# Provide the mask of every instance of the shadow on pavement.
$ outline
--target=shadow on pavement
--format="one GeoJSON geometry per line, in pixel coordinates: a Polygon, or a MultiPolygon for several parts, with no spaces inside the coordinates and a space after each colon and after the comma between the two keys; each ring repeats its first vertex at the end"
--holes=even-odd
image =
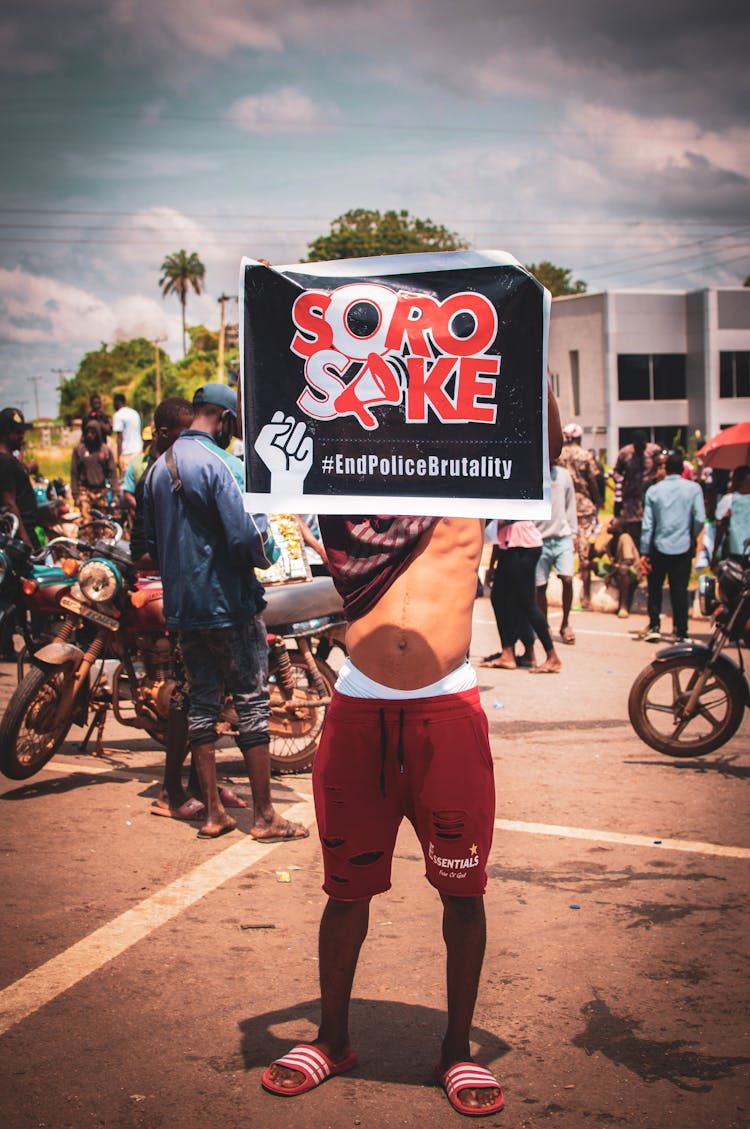
{"type": "Polygon", "coordinates": [[[615,1015],[601,997],[595,993],[594,998],[582,1006],[581,1013],[586,1021],[586,1029],[572,1040],[573,1045],[583,1049],[589,1056],[599,1052],[616,1065],[623,1066],[648,1083],[665,1080],[681,1090],[699,1093],[711,1091],[713,1082],[736,1075],[736,1067],[749,1064],[750,1058],[737,1056],[725,1058],[701,1054],[687,1049],[691,1044],[685,1040],[663,1041],[644,1038],[637,1033],[642,1024],[631,1018],[615,1015]]]}
{"type": "Polygon", "coordinates": [[[711,774],[740,779],[750,779],[750,767],[735,764],[736,757],[730,756],[722,756],[710,761],[694,758],[688,758],[677,760],[665,755],[663,760],[647,760],[625,759],[624,764],[647,768],[669,769],[698,774],[711,774]]]}
{"type": "MultiPolygon", "coordinates": [[[[442,1010],[404,1002],[354,998],[351,1004],[351,1025],[354,1045],[360,1056],[357,1078],[423,1086],[426,1079],[431,1082],[445,1027],[446,1013],[442,1010]],[[418,1054],[414,1050],[415,1042],[419,1048],[418,1054]]],[[[319,1002],[316,998],[244,1020],[239,1024],[242,1035],[241,1051],[246,1069],[263,1068],[289,1051],[294,1044],[313,1040],[319,1019],[319,1002]],[[282,1025],[295,1029],[291,1033],[278,1036],[273,1029],[282,1025]]],[[[488,1066],[513,1049],[495,1034],[475,1026],[472,1030],[472,1043],[477,1061],[488,1066]]]]}
{"type": "Polygon", "coordinates": [[[25,783],[0,795],[0,801],[16,801],[51,795],[61,795],[85,787],[112,783],[125,784],[129,782],[126,777],[119,778],[114,775],[99,775],[87,774],[85,769],[81,769],[80,773],[52,779],[46,778],[35,779],[29,783],[25,783]]]}

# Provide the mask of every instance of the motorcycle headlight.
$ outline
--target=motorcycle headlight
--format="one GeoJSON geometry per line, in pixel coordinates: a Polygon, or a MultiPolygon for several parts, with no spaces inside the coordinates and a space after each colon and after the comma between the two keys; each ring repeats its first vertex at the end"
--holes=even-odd
{"type": "Polygon", "coordinates": [[[92,559],[84,564],[80,570],[78,577],[78,585],[84,597],[94,603],[101,603],[113,599],[120,590],[120,574],[114,565],[108,561],[100,559],[92,559]]]}
{"type": "Polygon", "coordinates": [[[710,616],[713,612],[717,604],[716,593],[716,582],[714,578],[703,573],[699,578],[699,584],[698,588],[699,596],[699,603],[701,614],[705,616],[710,616]]]}
{"type": "Polygon", "coordinates": [[[720,562],[717,572],[719,591],[721,597],[729,603],[734,602],[739,596],[743,588],[744,576],[744,570],[738,562],[727,559],[720,562]]]}

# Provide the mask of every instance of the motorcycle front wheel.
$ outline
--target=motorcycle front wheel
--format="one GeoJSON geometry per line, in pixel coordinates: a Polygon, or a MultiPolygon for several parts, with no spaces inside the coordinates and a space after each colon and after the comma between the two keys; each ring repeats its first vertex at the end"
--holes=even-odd
{"type": "MultiPolygon", "coordinates": [[[[303,772],[311,767],[319,742],[327,709],[327,705],[317,705],[320,696],[302,655],[291,650],[289,655],[294,676],[294,690],[291,700],[287,701],[284,697],[274,675],[269,678],[270,702],[269,732],[271,768],[273,772],[284,773],[303,772]]],[[[329,700],[337,677],[325,661],[315,659],[318,675],[325,689],[325,696],[329,700]]]]}
{"type": "Polygon", "coordinates": [[[696,757],[712,752],[727,742],[738,729],[744,715],[744,699],[740,688],[720,668],[709,671],[690,716],[685,716],[684,711],[692,692],[705,673],[706,663],[701,656],[677,656],[650,664],[638,675],[630,691],[628,706],[630,720],[638,736],[656,751],[677,757],[696,757]]]}
{"type": "Polygon", "coordinates": [[[60,721],[53,720],[65,683],[74,676],[68,667],[37,667],[31,668],[18,685],[8,704],[0,724],[0,771],[10,779],[23,780],[33,776],[50,760],[64,740],[72,724],[72,710],[60,721]]]}

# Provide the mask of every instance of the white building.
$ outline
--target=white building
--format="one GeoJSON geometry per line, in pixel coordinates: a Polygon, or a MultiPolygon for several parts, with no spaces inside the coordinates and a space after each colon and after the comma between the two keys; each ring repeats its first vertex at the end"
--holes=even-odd
{"type": "Polygon", "coordinates": [[[731,424],[750,419],[750,287],[683,292],[611,291],[554,298],[552,306],[548,365],[564,423],[577,422],[584,428],[583,446],[606,450],[610,462],[638,428],[664,447],[688,446],[688,437],[697,432],[705,439],[731,424]]]}

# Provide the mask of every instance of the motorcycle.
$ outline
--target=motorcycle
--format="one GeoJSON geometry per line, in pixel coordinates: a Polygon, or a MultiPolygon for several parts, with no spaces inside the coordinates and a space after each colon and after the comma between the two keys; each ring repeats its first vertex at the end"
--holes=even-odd
{"type": "Polygon", "coordinates": [[[345,656],[345,624],[342,601],[329,576],[320,576],[303,583],[274,586],[266,589],[267,606],[263,614],[268,633],[270,710],[269,726],[271,765],[273,771],[283,774],[304,771],[311,767],[319,742],[325,716],[337,675],[329,664],[334,650],[345,656]]]}
{"type": "MultiPolygon", "coordinates": [[[[40,770],[57,751],[73,725],[89,726],[80,748],[84,751],[96,727],[95,755],[101,752],[104,727],[109,710],[120,724],[146,730],[159,744],[166,744],[169,704],[174,686],[172,645],[164,622],[160,579],[140,576],[131,563],[126,544],[70,541],[70,551],[84,561],[70,590],[57,592],[57,606],[63,613],[53,639],[35,652],[32,665],[15,690],[0,724],[0,771],[12,779],[26,779],[40,770]],[[106,660],[116,660],[113,674],[105,670],[106,660]]],[[[272,771],[285,772],[301,771],[312,764],[336,675],[326,661],[333,646],[343,646],[344,626],[340,600],[329,578],[317,578],[324,583],[295,586],[318,589],[304,594],[270,591],[269,622],[275,629],[269,637],[270,745],[272,771]]],[[[231,733],[234,724],[231,705],[225,708],[221,729],[231,733]]]]}
{"type": "Polygon", "coordinates": [[[14,636],[18,632],[23,636],[26,655],[32,652],[52,633],[55,623],[61,618],[57,597],[72,585],[77,564],[70,559],[58,564],[44,563],[50,557],[49,546],[35,554],[18,535],[19,521],[13,513],[7,511],[0,515],[0,655],[7,661],[18,661],[19,680],[23,672],[24,651],[16,656],[14,636]]]}
{"type": "Polygon", "coordinates": [[[679,644],[663,649],[637,677],[630,690],[628,705],[630,721],[639,737],[656,751],[677,757],[696,757],[712,752],[727,742],[736,732],[750,703],[750,690],[745,676],[742,647],[750,647],[750,569],[733,560],[724,560],[719,565],[716,579],[705,574],[699,578],[699,600],[702,613],[711,616],[713,629],[708,645],[695,643],[679,644]],[[736,645],[738,658],[737,664],[724,651],[730,645],[736,645]]]}

